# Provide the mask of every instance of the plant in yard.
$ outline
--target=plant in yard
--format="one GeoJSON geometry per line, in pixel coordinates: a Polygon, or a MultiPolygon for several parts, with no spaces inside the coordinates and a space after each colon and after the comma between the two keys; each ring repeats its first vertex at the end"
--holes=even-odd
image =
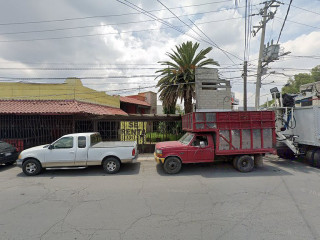
{"type": "Polygon", "coordinates": [[[195,99],[195,69],[198,67],[202,67],[210,65],[215,65],[220,66],[217,62],[210,58],[205,57],[212,49],[211,47],[197,51],[199,47],[199,43],[193,43],[189,41],[180,45],[176,46],[176,50],[172,50],[172,53],[167,53],[167,56],[171,59],[168,61],[161,61],[160,64],[167,67],[155,72],[160,74],[156,77],[159,78],[157,85],[160,93],[159,97],[162,102],[164,107],[168,109],[175,108],[178,99],[184,102],[184,107],[185,113],[192,112],[192,100],[195,99]]]}

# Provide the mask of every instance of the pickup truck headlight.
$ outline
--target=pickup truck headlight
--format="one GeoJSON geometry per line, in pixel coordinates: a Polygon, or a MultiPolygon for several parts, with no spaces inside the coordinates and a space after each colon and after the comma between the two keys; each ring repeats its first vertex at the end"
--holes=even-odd
{"type": "Polygon", "coordinates": [[[162,156],[162,150],[158,149],[156,149],[156,155],[160,157],[162,156]]]}

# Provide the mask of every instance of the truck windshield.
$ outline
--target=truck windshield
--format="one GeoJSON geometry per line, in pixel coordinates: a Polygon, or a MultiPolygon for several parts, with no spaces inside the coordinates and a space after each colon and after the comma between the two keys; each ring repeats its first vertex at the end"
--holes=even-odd
{"type": "Polygon", "coordinates": [[[185,145],[189,144],[192,139],[193,139],[194,135],[195,134],[187,133],[183,135],[178,141],[185,145]]]}
{"type": "Polygon", "coordinates": [[[102,141],[101,135],[99,134],[92,134],[90,137],[91,144],[89,145],[91,146],[96,145],[94,144],[98,144],[97,143],[102,141]]]}

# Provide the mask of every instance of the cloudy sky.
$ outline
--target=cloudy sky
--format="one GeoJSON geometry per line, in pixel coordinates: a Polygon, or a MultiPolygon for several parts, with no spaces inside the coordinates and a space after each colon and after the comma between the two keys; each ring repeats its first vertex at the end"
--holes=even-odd
{"type": "MultiPolygon", "coordinates": [[[[244,17],[245,1],[225,0],[188,0],[184,1],[154,0],[63,0],[25,0],[13,0],[7,1],[1,0],[0,17],[0,81],[10,80],[47,81],[56,82],[68,77],[80,77],[86,86],[111,94],[129,95],[144,91],[155,90],[155,71],[160,68],[159,61],[167,60],[166,55],[176,45],[189,40],[199,42],[202,49],[212,45],[213,50],[208,56],[219,62],[221,78],[231,79],[232,88],[242,105],[243,86],[241,77],[244,57],[245,21],[244,17]],[[228,52],[220,51],[216,46],[228,52]]],[[[269,96],[269,89],[276,86],[280,88],[286,83],[289,77],[301,72],[307,72],[320,63],[320,0],[293,0],[287,19],[280,38],[281,52],[290,52],[292,53],[270,64],[267,74],[262,77],[261,100],[262,104],[269,96]]],[[[249,68],[248,105],[254,107],[255,78],[261,30],[256,36],[249,38],[249,68]]],[[[267,23],[265,42],[277,41],[289,4],[290,0],[283,0],[274,18],[267,23]]],[[[263,6],[262,0],[250,0],[252,14],[257,14],[263,6]]],[[[262,16],[256,15],[252,17],[252,26],[258,26],[262,16]]]]}

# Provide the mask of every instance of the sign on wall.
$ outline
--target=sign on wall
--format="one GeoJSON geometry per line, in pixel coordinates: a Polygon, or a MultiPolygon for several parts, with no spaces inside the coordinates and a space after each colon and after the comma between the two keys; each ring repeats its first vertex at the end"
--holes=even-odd
{"type": "Polygon", "coordinates": [[[126,121],[122,121],[120,125],[121,141],[137,141],[138,144],[142,144],[146,142],[146,122],[126,121]]]}

